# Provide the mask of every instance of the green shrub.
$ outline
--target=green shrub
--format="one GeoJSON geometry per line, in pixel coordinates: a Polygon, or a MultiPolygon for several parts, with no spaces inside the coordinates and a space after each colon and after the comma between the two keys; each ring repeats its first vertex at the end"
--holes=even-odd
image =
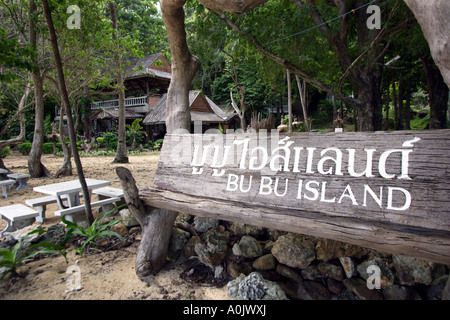
{"type": "Polygon", "coordinates": [[[106,145],[106,148],[109,149],[115,149],[117,148],[117,144],[118,138],[116,134],[111,132],[107,132],[103,134],[103,140],[106,145]]]}
{"type": "Polygon", "coordinates": [[[109,144],[108,142],[107,149],[108,150],[116,150],[117,148],[117,142],[110,142],[109,144]]]}
{"type": "Polygon", "coordinates": [[[28,155],[30,152],[32,147],[32,143],[28,142],[24,142],[24,143],[18,145],[18,148],[20,152],[24,155],[28,155]]]}
{"type": "Polygon", "coordinates": [[[96,140],[99,146],[102,146],[105,142],[103,137],[97,137],[96,140]]]}
{"type": "Polygon", "coordinates": [[[158,139],[160,140],[156,140],[153,145],[153,149],[156,150],[160,150],[162,147],[164,139],[158,139]]]}
{"type": "Polygon", "coordinates": [[[66,220],[64,214],[61,218],[62,222],[66,224],[66,229],[68,230],[65,237],[64,242],[71,238],[73,234],[78,234],[84,238],[81,247],[75,249],[80,255],[83,254],[84,250],[86,246],[97,246],[97,240],[105,236],[113,236],[118,238],[123,241],[123,237],[119,234],[115,232],[108,229],[123,220],[115,219],[111,220],[108,222],[105,220],[111,212],[111,211],[102,215],[98,215],[90,227],[87,229],[77,225],[76,223],[72,222],[66,220]]]}
{"type": "Polygon", "coordinates": [[[11,152],[11,150],[9,146],[8,146],[4,148],[3,149],[1,152],[1,158],[4,158],[8,156],[11,152]]]}
{"type": "Polygon", "coordinates": [[[49,154],[53,153],[53,143],[45,143],[43,144],[42,153],[45,154],[49,154]]]}

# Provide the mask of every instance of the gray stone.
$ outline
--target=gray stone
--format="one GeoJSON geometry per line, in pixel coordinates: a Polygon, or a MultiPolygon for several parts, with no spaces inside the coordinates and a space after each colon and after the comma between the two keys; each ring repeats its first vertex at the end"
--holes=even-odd
{"type": "Polygon", "coordinates": [[[315,254],[314,245],[311,241],[299,235],[293,234],[291,233],[286,235],[280,236],[274,244],[272,249],[272,253],[279,262],[293,268],[299,268],[303,269],[307,267],[315,258],[315,254]]]}
{"type": "Polygon", "coordinates": [[[237,237],[241,237],[247,235],[257,238],[262,236],[266,233],[265,228],[242,223],[233,222],[230,226],[230,229],[237,237]]]}
{"type": "Polygon", "coordinates": [[[244,236],[240,239],[239,243],[235,243],[232,249],[234,254],[238,256],[243,256],[249,258],[254,258],[259,257],[263,254],[263,250],[262,247],[256,239],[250,236],[244,236]]]}
{"type": "Polygon", "coordinates": [[[323,262],[321,262],[317,267],[320,272],[322,275],[333,279],[338,281],[342,281],[344,278],[344,273],[342,267],[340,266],[335,265],[323,262]]]}
{"type": "Polygon", "coordinates": [[[331,292],[323,285],[321,283],[314,281],[304,281],[303,284],[304,287],[313,300],[330,300],[332,296],[331,292]]]}
{"type": "Polygon", "coordinates": [[[252,266],[257,270],[272,270],[276,268],[276,261],[273,255],[271,254],[267,254],[258,258],[254,261],[252,266]]]}
{"type": "Polygon", "coordinates": [[[230,261],[232,262],[228,263],[227,270],[230,275],[234,278],[236,278],[242,274],[246,275],[250,274],[253,270],[253,269],[250,262],[246,262],[244,261],[239,263],[235,261],[230,261]]]}
{"type": "Polygon", "coordinates": [[[434,280],[433,281],[430,286],[425,289],[425,298],[428,300],[442,300],[443,298],[443,294],[444,288],[446,285],[449,278],[448,274],[434,280]]]}
{"type": "Polygon", "coordinates": [[[318,269],[317,265],[310,265],[301,271],[301,276],[305,279],[310,280],[314,280],[318,278],[321,278],[322,276],[321,272],[318,269]]]}
{"type": "Polygon", "coordinates": [[[201,233],[205,232],[210,229],[216,228],[219,224],[219,220],[217,219],[205,217],[195,216],[194,219],[193,225],[196,230],[201,233]]]}
{"type": "Polygon", "coordinates": [[[173,228],[171,237],[169,245],[169,256],[172,258],[177,258],[183,251],[183,249],[185,245],[190,237],[190,233],[184,230],[177,228],[173,228]]]}
{"type": "Polygon", "coordinates": [[[385,300],[421,300],[420,296],[410,287],[406,286],[397,285],[393,285],[389,287],[382,290],[385,300]]]}
{"type": "Polygon", "coordinates": [[[204,233],[201,237],[202,242],[195,244],[194,249],[198,256],[201,262],[210,267],[214,270],[214,266],[221,264],[225,257],[227,252],[228,248],[229,233],[223,230],[218,228],[219,229],[211,229],[204,233]]]}
{"type": "Polygon", "coordinates": [[[333,259],[337,259],[341,257],[352,257],[360,259],[367,254],[367,249],[354,245],[338,241],[327,239],[320,239],[316,245],[316,251],[317,259],[322,261],[327,262],[333,259]]]}
{"type": "Polygon", "coordinates": [[[243,274],[231,281],[227,285],[228,295],[235,300],[287,300],[286,294],[277,283],[264,279],[260,273],[256,272],[253,272],[246,276],[243,274]]]}
{"type": "Polygon", "coordinates": [[[130,211],[130,210],[126,208],[119,211],[119,213],[122,220],[123,218],[123,222],[126,227],[131,227],[138,226],[139,224],[138,222],[130,211]]]}
{"type": "Polygon", "coordinates": [[[347,278],[352,278],[352,277],[357,275],[357,271],[356,266],[354,260],[350,257],[340,257],[339,260],[344,270],[344,272],[347,278]]]}
{"type": "Polygon", "coordinates": [[[282,264],[278,264],[276,267],[276,271],[282,276],[292,280],[296,282],[300,282],[303,281],[302,277],[298,272],[291,268],[282,264]]]}
{"type": "Polygon", "coordinates": [[[374,265],[380,267],[380,282],[381,288],[386,288],[394,284],[395,277],[393,272],[389,269],[385,260],[378,257],[374,256],[363,262],[357,266],[357,270],[360,276],[365,280],[366,280],[375,273],[372,270],[369,274],[368,270],[369,266],[374,265]]]}
{"type": "Polygon", "coordinates": [[[432,275],[433,263],[428,261],[421,260],[416,258],[402,255],[393,255],[393,265],[396,271],[397,276],[399,280],[400,284],[405,285],[411,286],[417,284],[421,284],[430,285],[433,280],[432,275]]]}
{"type": "Polygon", "coordinates": [[[364,300],[383,300],[383,299],[380,293],[375,289],[369,289],[367,286],[366,281],[358,277],[355,278],[347,279],[346,278],[343,282],[347,289],[353,292],[359,299],[364,300]]]}

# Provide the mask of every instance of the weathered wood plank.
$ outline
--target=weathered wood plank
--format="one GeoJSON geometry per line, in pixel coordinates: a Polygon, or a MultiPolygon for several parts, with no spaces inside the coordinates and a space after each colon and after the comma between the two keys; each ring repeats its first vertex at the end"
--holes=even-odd
{"type": "MultiPolygon", "coordinates": [[[[371,247],[394,248],[407,248],[408,252],[429,256],[444,255],[445,250],[449,251],[450,217],[450,187],[448,182],[450,174],[450,130],[422,131],[280,134],[276,133],[209,135],[166,135],[154,183],[161,189],[181,193],[205,204],[205,210],[215,210],[211,214],[225,220],[238,218],[241,222],[252,223],[257,217],[264,226],[325,237],[336,238],[345,234],[346,241],[371,247]],[[226,209],[227,205],[232,209],[220,211],[215,208],[216,200],[226,209]],[[240,219],[233,213],[235,209],[239,212],[240,219]],[[203,198],[212,201],[208,206],[203,198]]],[[[181,210],[185,203],[169,204],[181,210]]]]}
{"type": "Polygon", "coordinates": [[[235,202],[217,199],[192,196],[180,193],[147,187],[142,187],[138,192],[146,205],[201,216],[248,224],[320,237],[346,242],[391,253],[398,253],[417,257],[444,264],[450,264],[450,232],[432,230],[423,228],[410,228],[393,224],[373,221],[367,221],[350,217],[338,217],[319,212],[303,211],[285,208],[255,205],[247,202],[235,202]]]}

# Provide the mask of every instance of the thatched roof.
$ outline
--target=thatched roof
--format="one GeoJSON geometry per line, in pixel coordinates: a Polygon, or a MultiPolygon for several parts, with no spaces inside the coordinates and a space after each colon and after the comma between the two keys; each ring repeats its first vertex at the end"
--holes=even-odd
{"type": "MultiPolygon", "coordinates": [[[[90,118],[93,119],[118,119],[119,117],[119,113],[118,109],[100,109],[93,112],[91,112],[91,114],[90,118]]],[[[128,119],[134,119],[141,118],[144,116],[140,114],[130,110],[125,110],[125,118],[128,119]]]]}
{"type": "MultiPolygon", "coordinates": [[[[196,111],[191,111],[191,121],[195,121],[210,122],[220,123],[227,122],[237,114],[233,113],[228,113],[224,111],[218,106],[210,99],[208,97],[204,96],[207,103],[207,108],[200,112],[196,109],[193,109],[196,111]]],[[[167,94],[164,94],[159,101],[146,116],[142,123],[146,125],[163,124],[165,123],[166,113],[166,108],[167,94]]],[[[192,110],[194,103],[197,99],[201,97],[201,90],[191,90],[189,93],[189,105],[192,110]]]]}
{"type": "Polygon", "coordinates": [[[137,58],[128,60],[125,64],[124,70],[127,78],[130,78],[142,76],[146,76],[147,75],[169,80],[171,79],[171,73],[159,70],[152,66],[155,62],[163,58],[165,59],[162,53],[158,53],[150,54],[145,56],[141,58],[137,58]]]}

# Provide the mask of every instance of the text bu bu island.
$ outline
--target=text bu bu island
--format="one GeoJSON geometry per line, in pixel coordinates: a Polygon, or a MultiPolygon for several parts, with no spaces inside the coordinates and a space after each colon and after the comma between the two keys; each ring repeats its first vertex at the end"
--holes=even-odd
{"type": "Polygon", "coordinates": [[[363,153],[365,162],[363,171],[356,169],[358,151],[353,148],[342,149],[334,147],[319,149],[315,147],[304,147],[296,145],[288,136],[278,142],[269,153],[267,146],[255,144],[250,138],[234,140],[232,144],[211,144],[203,146],[195,145],[191,166],[193,175],[202,174],[208,159],[212,159],[210,166],[213,170],[212,177],[225,175],[225,165],[235,162],[234,167],[245,172],[245,174],[228,173],[225,191],[246,193],[253,190],[257,195],[283,197],[290,194],[289,190],[295,188],[295,200],[300,201],[319,201],[323,203],[333,203],[340,204],[348,200],[353,205],[367,206],[369,201],[374,201],[380,208],[384,207],[388,210],[404,211],[410,207],[412,199],[409,191],[404,188],[396,186],[385,186],[371,187],[368,182],[356,187],[362,196],[358,200],[350,183],[343,185],[337,179],[326,181],[320,181],[320,176],[337,176],[357,178],[366,178],[365,183],[372,178],[395,179],[406,181],[411,180],[409,173],[409,165],[410,155],[413,151],[413,144],[421,139],[417,138],[403,142],[402,148],[380,151],[374,148],[365,148],[363,153]],[[254,179],[252,172],[262,173],[259,180],[254,179]],[[388,166],[393,166],[395,161],[398,168],[394,170],[389,170],[388,166]],[[284,173],[285,177],[274,177],[278,173],[284,173]],[[240,148],[235,151],[233,145],[240,148]],[[305,179],[309,174],[312,179],[305,179]],[[205,156],[212,153],[212,157],[205,156]],[[300,174],[302,178],[295,177],[300,174]]]}

